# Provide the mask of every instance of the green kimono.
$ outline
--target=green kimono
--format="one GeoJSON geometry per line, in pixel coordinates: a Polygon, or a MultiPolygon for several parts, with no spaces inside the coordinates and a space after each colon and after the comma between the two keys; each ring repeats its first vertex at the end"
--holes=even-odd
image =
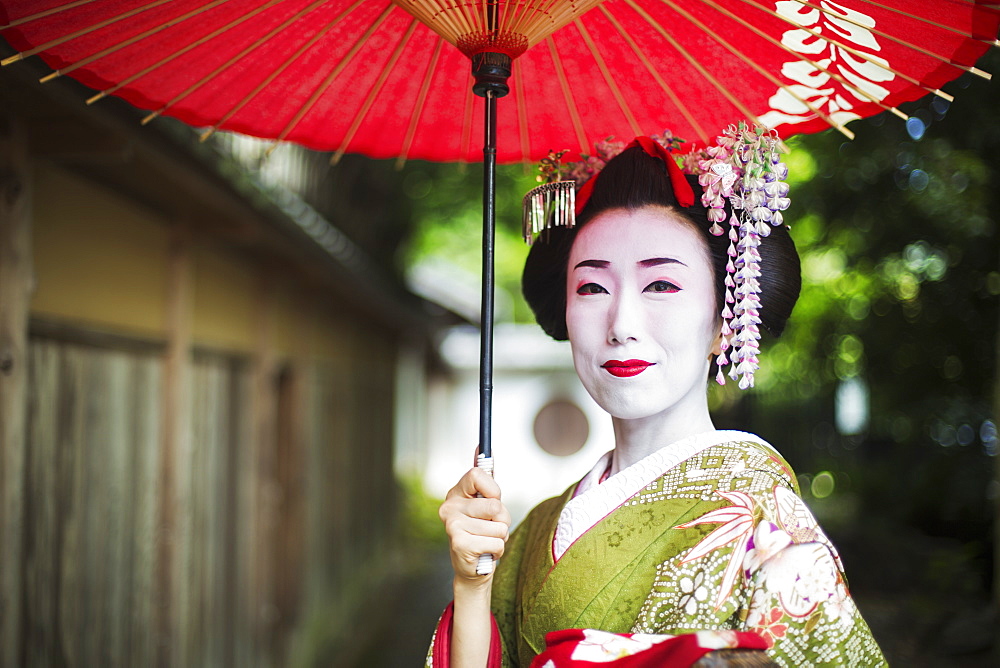
{"type": "Polygon", "coordinates": [[[600,483],[610,459],[610,452],[579,484],[537,506],[512,535],[493,584],[493,612],[502,642],[503,666],[529,666],[533,657],[544,650],[546,633],[569,628],[597,629],[610,632],[678,635],[703,630],[749,630],[764,636],[774,660],[786,666],[833,665],[870,666],[886,664],[882,654],[849,595],[839,556],[798,495],[797,483],[789,466],[771,446],[752,434],[719,431],[698,435],[673,444],[600,483]]]}

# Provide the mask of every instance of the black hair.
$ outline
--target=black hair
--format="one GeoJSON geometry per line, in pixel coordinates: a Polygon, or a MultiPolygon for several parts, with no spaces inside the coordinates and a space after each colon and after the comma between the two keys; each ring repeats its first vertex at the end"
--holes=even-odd
{"type": "MultiPolygon", "coordinates": [[[[566,340],[568,336],[566,322],[566,292],[567,268],[571,247],[579,230],[601,213],[614,209],[635,210],[647,206],[669,207],[699,231],[706,244],[714,269],[717,312],[722,313],[729,242],[728,235],[715,236],[708,231],[711,225],[700,199],[702,188],[694,175],[686,176],[696,195],[695,202],[691,207],[679,207],[662,160],[649,155],[638,145],[627,149],[607,163],[595,183],[588,202],[573,228],[553,228],[542,233],[530,250],[522,276],[522,291],[539,324],[555,340],[566,340]]],[[[760,243],[760,310],[761,326],[775,337],[780,335],[799,295],[801,284],[799,257],[786,226],[777,226],[760,243]]]]}

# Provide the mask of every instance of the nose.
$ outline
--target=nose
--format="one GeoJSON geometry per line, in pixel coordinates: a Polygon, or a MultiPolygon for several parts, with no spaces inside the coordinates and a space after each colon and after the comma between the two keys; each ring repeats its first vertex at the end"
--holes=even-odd
{"type": "Polygon", "coordinates": [[[608,342],[612,344],[623,344],[631,341],[635,342],[639,341],[641,333],[641,306],[637,297],[626,294],[617,294],[614,299],[609,312],[608,342]]]}

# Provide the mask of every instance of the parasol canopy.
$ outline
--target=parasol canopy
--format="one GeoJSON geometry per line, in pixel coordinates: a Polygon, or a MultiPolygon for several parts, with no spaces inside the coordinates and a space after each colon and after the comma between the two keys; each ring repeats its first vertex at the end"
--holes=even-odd
{"type": "Polygon", "coordinates": [[[94,99],[114,94],[155,115],[172,116],[194,126],[294,142],[317,150],[360,153],[379,158],[479,161],[483,128],[482,100],[470,95],[469,55],[482,40],[514,57],[509,99],[497,120],[499,162],[536,160],[556,148],[590,153],[594,142],[613,134],[623,139],[668,128],[676,135],[703,145],[731,122],[746,118],[777,129],[781,137],[839,127],[933,92],[966,71],[977,72],[975,62],[996,40],[1000,9],[977,0],[539,0],[521,2],[430,0],[4,0],[0,8],[0,34],[25,57],[37,54],[60,75],[70,75],[97,91],[94,99]]]}

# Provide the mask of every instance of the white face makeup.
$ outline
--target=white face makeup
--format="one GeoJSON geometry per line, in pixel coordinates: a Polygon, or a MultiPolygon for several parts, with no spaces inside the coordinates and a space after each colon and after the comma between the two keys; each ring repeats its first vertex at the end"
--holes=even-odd
{"type": "Polygon", "coordinates": [[[669,209],[651,206],[636,210],[612,210],[601,214],[582,228],[574,241],[567,270],[567,325],[576,371],[594,400],[615,418],[634,419],[662,415],[680,419],[705,410],[709,359],[718,343],[720,323],[716,307],[713,274],[707,248],[699,233],[669,209]]]}

